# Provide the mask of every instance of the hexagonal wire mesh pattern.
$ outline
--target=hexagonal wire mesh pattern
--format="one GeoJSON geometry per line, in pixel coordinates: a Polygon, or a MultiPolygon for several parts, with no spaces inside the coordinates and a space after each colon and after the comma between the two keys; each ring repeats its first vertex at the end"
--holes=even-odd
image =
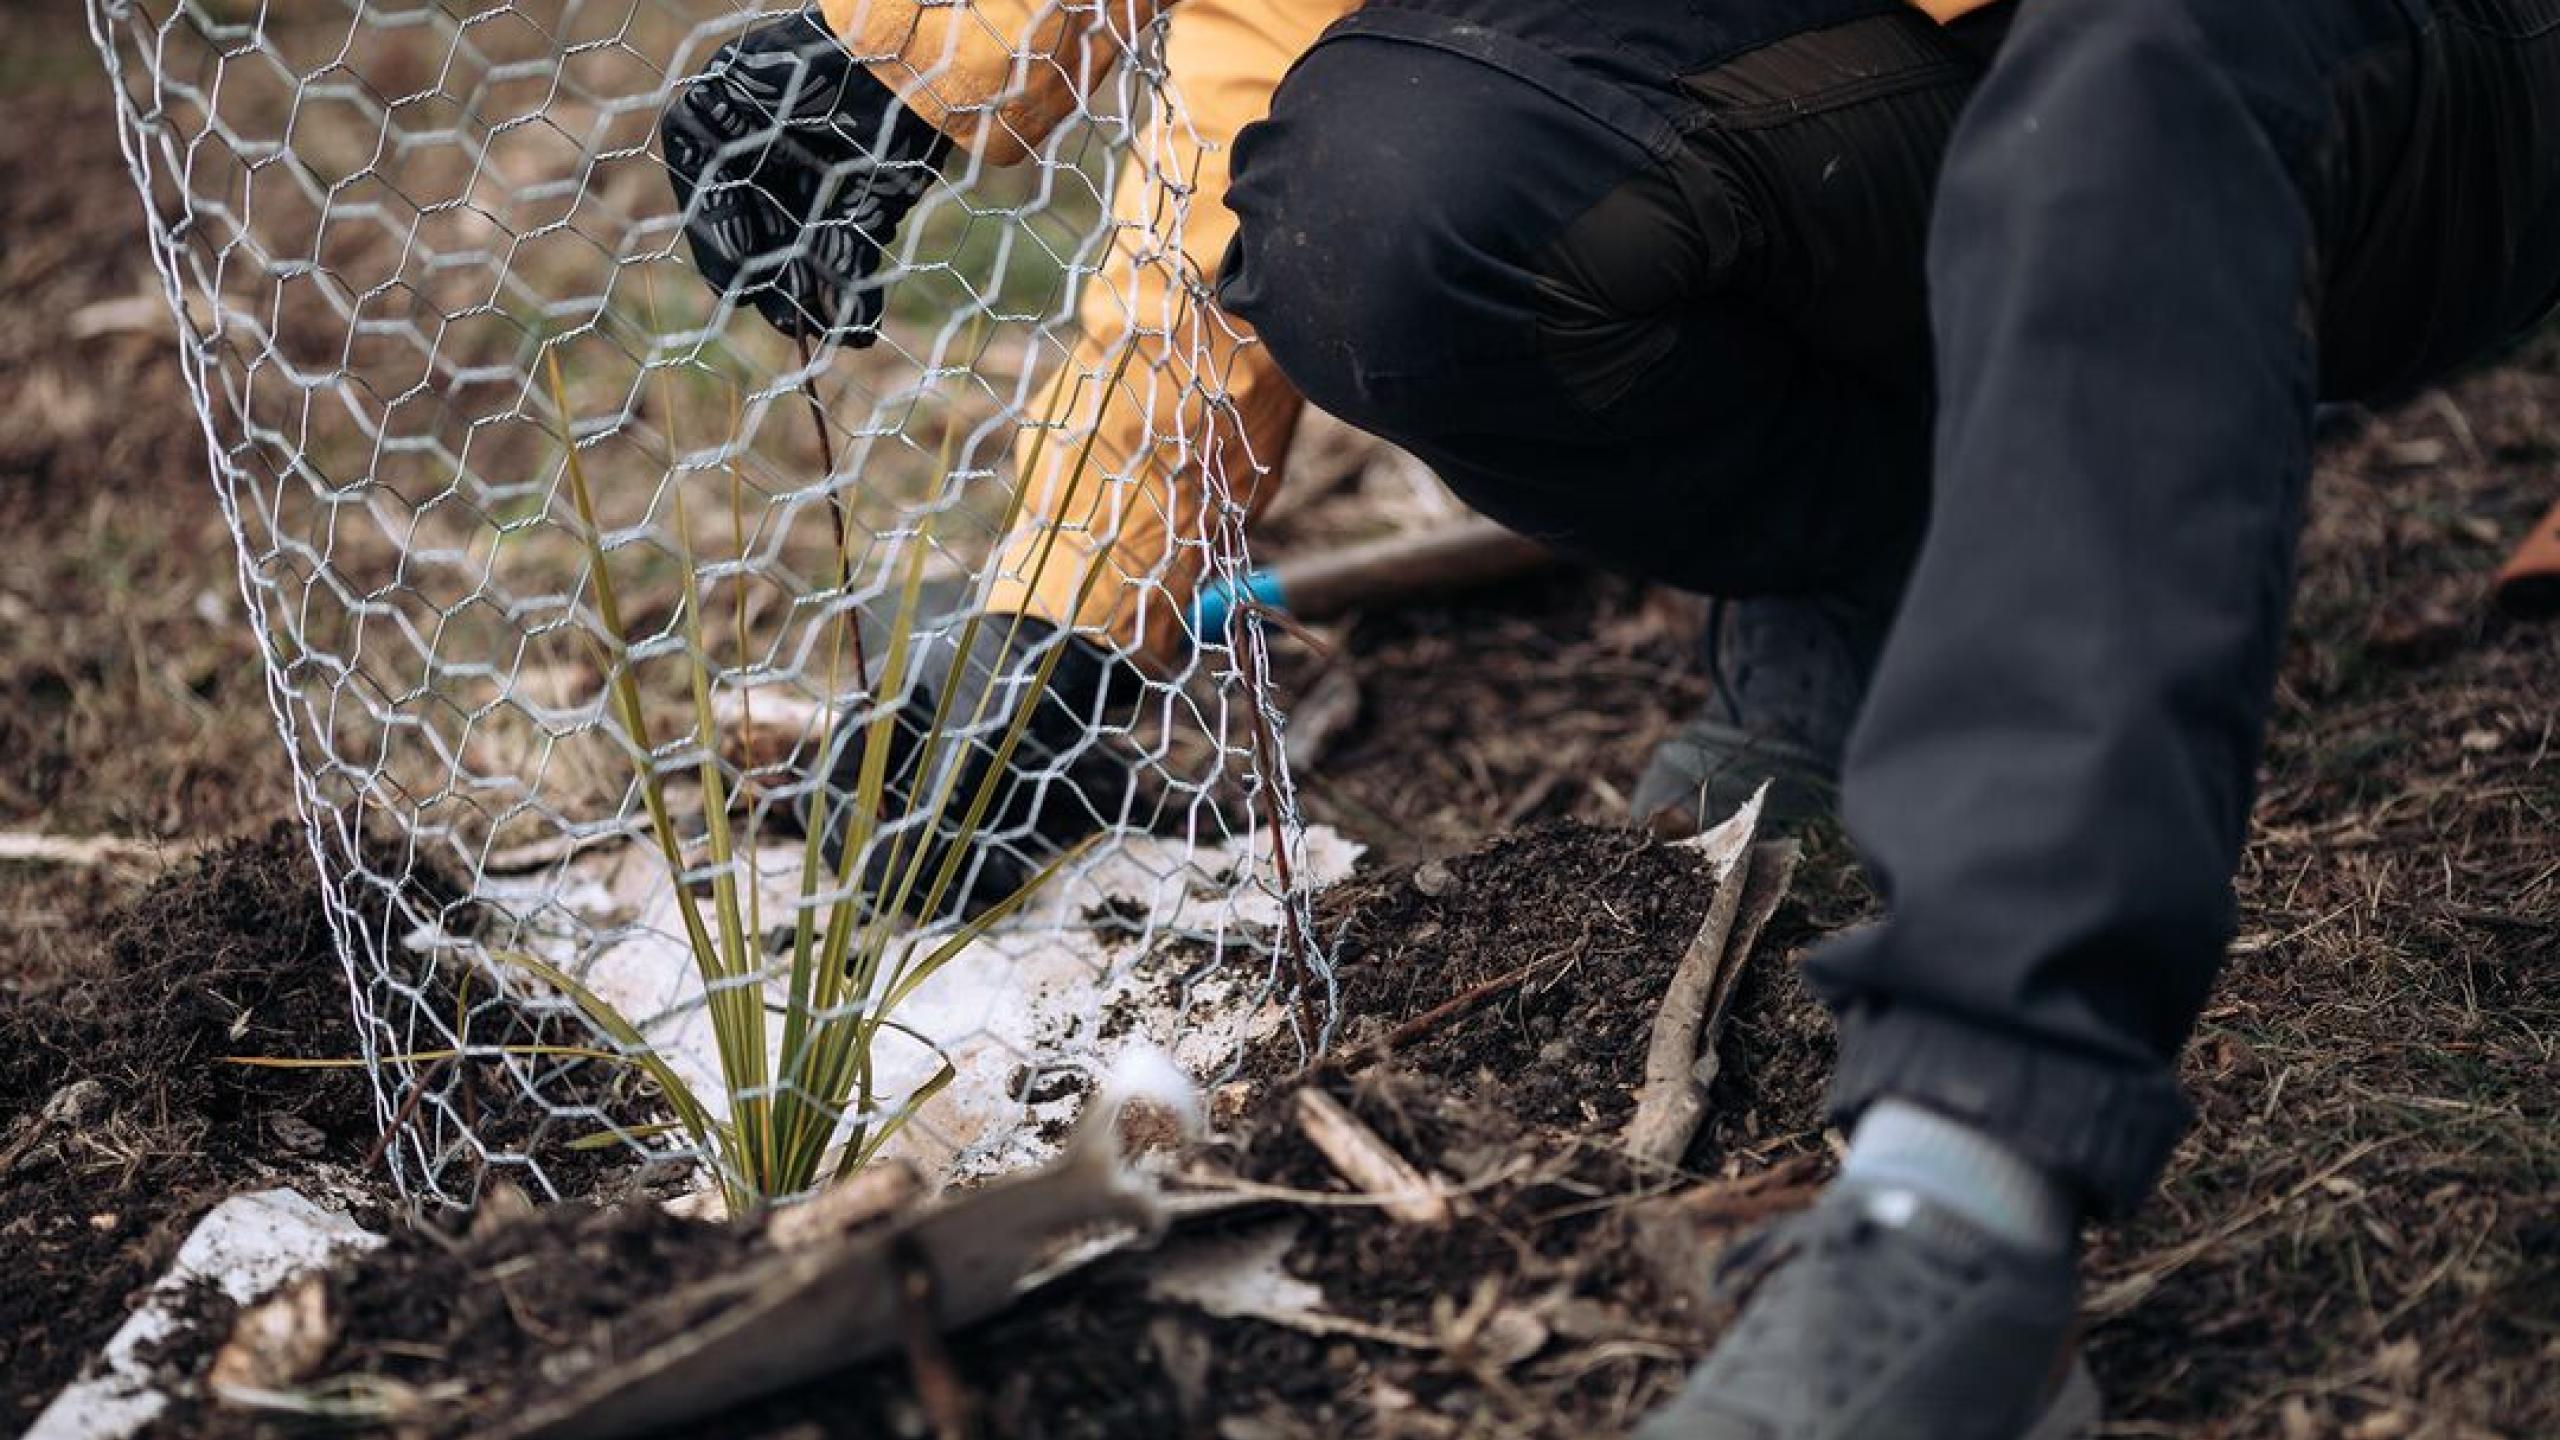
{"type": "MultiPolygon", "coordinates": [[[[145,206],[326,894],[394,1175],[412,1196],[465,1199],[491,1174],[561,1193],[593,1155],[701,1158],[632,1066],[592,1055],[629,1049],[517,956],[579,976],[711,1096],[721,1091],[683,921],[726,869],[763,937],[839,913],[840,885],[802,883],[796,820],[831,711],[858,725],[904,695],[872,694],[844,653],[848,614],[893,612],[910,569],[981,596],[1018,581],[1025,536],[1054,531],[1058,554],[1101,555],[1129,515],[1169,529],[1161,563],[1105,582],[1119,596],[1095,625],[1161,650],[1133,717],[1096,738],[1136,774],[1123,793],[1086,796],[1110,829],[876,1029],[871,1123],[920,1096],[947,1060],[964,1078],[921,1105],[896,1145],[948,1174],[1021,1163],[1116,1039],[1153,1032],[1207,1079],[1233,1063],[1248,1025],[1310,1047],[1331,1027],[1331,984],[1303,900],[1314,857],[1283,766],[1257,615],[1193,636],[1183,608],[1193,579],[1241,572],[1246,502],[1272,458],[1239,445],[1217,356],[1236,347],[1182,241],[1200,155],[1151,18],[1066,0],[1041,52],[1012,55],[1016,83],[1070,83],[1075,114],[1010,164],[958,147],[890,245],[878,344],[804,351],[695,277],[656,131],[669,96],[763,14],[711,0],[92,0],[92,28],[121,99],[122,141],[145,206]],[[1094,500],[1014,510],[1028,467],[1058,468],[1085,463],[1094,500]],[[642,775],[654,774],[685,837],[679,886],[653,838],[642,775]],[[708,857],[707,749],[738,837],[725,868],[708,857]],[[562,436],[592,485],[595,530],[581,524],[562,436]],[[699,744],[691,684],[707,678],[715,743],[699,744]],[[624,635],[602,619],[596,556],[620,598],[624,635]],[[645,735],[614,702],[628,675],[645,735]],[[1136,443],[1093,443],[1106,418],[1136,443]]],[[[752,984],[777,1011],[791,948],[776,941],[752,984]]]]}

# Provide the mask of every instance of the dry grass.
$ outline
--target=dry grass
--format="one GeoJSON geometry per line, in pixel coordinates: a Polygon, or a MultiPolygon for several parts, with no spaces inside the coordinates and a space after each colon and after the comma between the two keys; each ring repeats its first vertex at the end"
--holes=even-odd
{"type": "MultiPolygon", "coordinates": [[[[185,839],[225,835],[280,813],[290,800],[288,770],[269,721],[255,643],[240,619],[229,536],[204,480],[206,455],[160,309],[144,329],[73,338],[72,318],[97,302],[158,299],[131,190],[123,185],[103,87],[71,6],[54,20],[13,26],[11,65],[0,79],[0,178],[0,294],[14,319],[0,330],[0,763],[0,825],[70,834],[185,839]]],[[[19,982],[51,975],[69,955],[87,950],[101,906],[130,893],[131,876],[0,867],[0,1004],[19,982]]]]}
{"type": "MultiPolygon", "coordinates": [[[[2549,502],[2560,430],[2560,343],[2555,341],[2335,440],[2323,462],[2253,840],[2239,881],[2243,936],[2187,1065],[2201,1120],[2156,1203],[2136,1223],[2100,1238],[2093,1269],[2093,1348],[2122,1437],[2364,1439],[2560,1435],[2560,1092],[2560,631],[2502,621],[2484,603],[2492,568],[2549,502]]],[[[1345,638],[1368,698],[1363,714],[1302,784],[1309,808],[1402,854],[1454,848],[1530,815],[1612,819],[1655,731],[1695,703],[1675,620],[1614,583],[1557,580],[1462,610],[1419,611],[1363,622],[1345,638]]],[[[1818,1150],[1818,1093],[1830,1030],[1792,974],[1760,968],[1736,1024],[1767,1070],[1720,1091],[1714,1154],[1818,1150]]],[[[1800,948],[1873,913],[1873,899],[1836,834],[1818,834],[1775,941],[1800,948]]]]}

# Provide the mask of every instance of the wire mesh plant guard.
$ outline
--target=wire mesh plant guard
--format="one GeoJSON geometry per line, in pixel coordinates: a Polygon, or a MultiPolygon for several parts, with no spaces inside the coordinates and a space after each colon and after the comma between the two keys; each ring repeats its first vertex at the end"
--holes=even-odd
{"type": "MultiPolygon", "coordinates": [[[[1192,636],[1182,615],[1193,578],[1241,573],[1246,496],[1272,463],[1238,443],[1214,352],[1234,344],[1181,243],[1201,146],[1138,16],[1068,3],[1058,22],[1116,43],[1016,55],[1017,76],[1072,62],[1080,113],[1011,166],[957,148],[889,250],[887,314],[876,347],[805,354],[691,275],[654,130],[673,88],[763,13],[695,0],[91,0],[92,29],[119,95],[123,146],[143,200],[318,865],[395,1176],[412,1195],[461,1200],[494,1170],[556,1192],[560,1156],[602,1140],[670,1159],[699,1159],[625,1065],[580,1055],[628,1048],[503,956],[537,955],[609,1000],[683,1071],[712,1080],[704,986],[685,950],[683,912],[728,878],[765,936],[843,895],[793,884],[802,850],[786,818],[812,785],[823,718],[901,702],[864,691],[832,642],[852,613],[896,606],[903,574],[979,597],[1021,579],[1020,495],[1035,466],[1087,461],[1092,500],[1047,527],[1081,565],[1135,517],[1173,528],[1164,563],[1111,578],[1119,627],[1160,654],[1132,720],[1099,736],[1135,773],[1124,794],[1089,795],[1109,833],[1068,857],[1034,902],[916,991],[885,1034],[870,1125],[895,1119],[947,1062],[961,1078],[917,1110],[896,1144],[946,1174],[1027,1160],[1107,1049],[1154,1031],[1207,1079],[1232,1064],[1248,1026],[1322,1044],[1333,997],[1303,896],[1350,861],[1347,846],[1299,822],[1256,615],[1192,636]],[[680,887],[654,849],[641,780],[653,772],[694,838],[680,887]],[[726,866],[705,859],[705,748],[744,837],[726,866]],[[593,483],[594,532],[571,504],[564,435],[593,483]],[[716,699],[714,745],[694,743],[691,675],[716,699]],[[611,695],[627,675],[653,741],[643,752],[611,695]],[[1144,419],[1141,444],[1096,446],[1104,413],[1144,419]],[[597,559],[622,597],[623,636],[599,615],[597,559]]],[[[775,1008],[788,946],[743,980],[775,1008]]]]}

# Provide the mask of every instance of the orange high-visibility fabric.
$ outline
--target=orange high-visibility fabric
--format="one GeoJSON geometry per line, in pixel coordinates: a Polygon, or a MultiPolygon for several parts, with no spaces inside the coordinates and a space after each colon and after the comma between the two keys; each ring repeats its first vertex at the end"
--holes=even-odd
{"type": "MultiPolygon", "coordinates": [[[[1123,163],[1109,215],[1115,227],[1108,255],[1084,286],[1065,392],[1044,390],[1042,403],[1015,446],[1016,474],[1026,486],[1027,521],[999,547],[989,608],[1077,626],[1161,663],[1181,646],[1180,619],[1210,558],[1205,542],[1212,473],[1249,517],[1267,506],[1303,403],[1244,325],[1195,298],[1215,273],[1236,225],[1223,200],[1235,135],[1264,114],[1287,67],[1358,0],[1183,0],[1169,18],[1164,56],[1172,102],[1159,106],[1123,163]],[[1106,406],[1102,386],[1134,345],[1106,406]],[[1085,586],[1097,552],[1104,572],[1085,586]]],[[[1157,12],[1151,0],[1082,0],[1071,10],[1036,0],[989,0],[925,8],[900,0],[826,0],[827,14],[849,46],[927,118],[991,161],[1025,155],[1098,84],[1134,23],[1157,12]]]]}
{"type": "MultiPolygon", "coordinates": [[[[1027,157],[1055,125],[1071,114],[1116,62],[1126,42],[1181,0],[820,0],[823,13],[832,29],[921,115],[970,150],[995,163],[1011,163],[1027,157]]],[[[1241,14],[1249,9],[1268,11],[1268,25],[1243,24],[1229,34],[1249,47],[1221,62],[1237,68],[1268,57],[1258,44],[1272,34],[1295,33],[1309,15],[1331,18],[1357,7],[1358,0],[1330,4],[1282,0],[1254,8],[1224,1],[1217,7],[1241,14]]],[[[1995,0],[1910,0],[1941,23],[1986,7],[1995,0]]]]}
{"type": "MultiPolygon", "coordinates": [[[[850,51],[956,142],[995,164],[1024,159],[1102,83],[1130,37],[1169,10],[1165,65],[1176,103],[1160,108],[1121,174],[1111,212],[1116,228],[1109,258],[1087,283],[1079,305],[1080,337],[1068,362],[1064,418],[1041,446],[1027,425],[1014,455],[1029,490],[1026,523],[1001,544],[990,605],[997,613],[1025,613],[1088,630],[1158,663],[1170,659],[1180,642],[1179,618],[1207,565],[1204,473],[1217,474],[1250,519],[1268,505],[1303,402],[1242,324],[1191,297],[1214,274],[1236,224],[1222,201],[1235,134],[1263,114],[1289,65],[1358,0],[975,0],[926,5],[914,0],[823,0],[824,13],[850,51]],[[1136,347],[1107,407],[1101,393],[1125,343],[1136,347]],[[1082,479],[1069,484],[1089,434],[1094,444],[1082,479]],[[1099,550],[1104,571],[1089,590],[1084,582],[1099,550]],[[1188,204],[1176,204],[1166,180],[1191,192],[1188,204]]],[[[1983,7],[1992,0],[1912,0],[1941,22],[1983,7]]]]}
{"type": "MultiPolygon", "coordinates": [[[[1108,261],[1086,284],[1070,374],[1088,378],[1069,407],[1072,423],[1050,434],[1028,499],[1036,520],[1004,545],[990,605],[1095,630],[1152,660],[1169,660],[1183,643],[1179,621],[1210,561],[1204,513],[1214,494],[1205,474],[1251,517],[1268,505],[1303,402],[1244,324],[1197,297],[1214,276],[1237,223],[1223,202],[1234,136],[1264,114],[1288,65],[1357,0],[1186,0],[1170,18],[1165,60],[1174,101],[1161,107],[1120,176],[1112,210],[1117,229],[1108,261]],[[1126,345],[1134,344],[1118,391],[1103,406],[1102,387],[1126,345]],[[1099,549],[1109,550],[1102,575],[1085,591],[1087,570],[1099,549]],[[1070,484],[1087,433],[1095,442],[1081,479],[1070,484]],[[1166,180],[1191,191],[1190,204],[1176,204],[1166,180]]],[[[1016,447],[1017,475],[1032,465],[1032,431],[1016,447]]]]}
{"type": "Polygon", "coordinates": [[[1169,0],[976,0],[929,4],[914,0],[820,0],[823,16],[851,53],[866,64],[916,112],[962,146],[992,163],[1009,164],[1027,158],[1057,124],[1071,114],[1114,67],[1127,40],[1151,24],[1169,0]]]}

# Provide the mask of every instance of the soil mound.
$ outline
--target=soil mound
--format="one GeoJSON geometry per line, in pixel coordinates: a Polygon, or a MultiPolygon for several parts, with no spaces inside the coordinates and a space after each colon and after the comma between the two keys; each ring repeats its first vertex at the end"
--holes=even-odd
{"type": "Polygon", "coordinates": [[[1561,821],[1495,840],[1470,854],[1396,869],[1335,888],[1323,899],[1319,921],[1339,969],[1343,1030],[1338,1053],[1386,1046],[1401,1064],[1484,1095],[1498,1089],[1523,1119],[1567,1127],[1613,1127],[1631,1113],[1651,1024],[1665,984],[1705,916],[1714,888],[1698,855],[1643,834],[1561,821]],[[1399,1039],[1399,1029],[1462,997],[1522,976],[1479,1010],[1399,1039]]]}
{"type": "MultiPolygon", "coordinates": [[[[1499,1433],[1551,1437],[1615,1434],[1668,1394],[1706,1339],[1706,1315],[1688,1279],[1697,1226],[1654,1203],[1665,1178],[1634,1173],[1609,1142],[1631,1108],[1645,1042],[1669,977],[1703,916],[1712,887],[1695,852],[1635,833],[1564,823],[1496,841],[1461,857],[1393,870],[1339,887],[1318,904],[1342,970],[1343,1050],[1371,1046],[1368,1063],[1293,1078],[1269,1054],[1230,1135],[1197,1162],[1319,1200],[1222,1222],[1237,1230],[1285,1223],[1283,1270],[1320,1291],[1334,1331],[1211,1315],[1149,1291],[1161,1254],[1115,1260],[948,1342],[949,1368],[995,1440],[1162,1440],[1166,1436],[1499,1433]],[[1455,1197],[1445,1224],[1410,1225],[1359,1201],[1300,1129],[1297,1091],[1315,1085],[1455,1197]],[[1532,972],[1462,1015],[1444,1007],[1526,968],[1532,972]],[[1381,1041],[1436,1013],[1449,1016],[1381,1051],[1381,1041]]],[[[660,1329],[646,1307],[692,1280],[730,1272],[762,1244],[754,1226],[704,1226],[645,1207],[600,1211],[570,1205],[502,1225],[411,1230],[329,1280],[341,1329],[314,1380],[376,1395],[429,1397],[397,1433],[462,1434],[593,1362],[628,1352],[660,1329]]],[[[892,1358],[699,1427],[725,1440],[924,1433],[907,1363],[892,1358]]],[[[1744,987],[1727,1040],[1728,1067],[1760,1076],[1752,1103],[1778,1115],[1811,1113],[1819,1067],[1760,1063],[1771,1036],[1786,1056],[1801,1034],[1781,1012],[1805,1001],[1784,976],[1744,987]]],[[[277,1421],[193,1401],[172,1412],[156,1434],[256,1440],[288,1434],[277,1421]]],[[[1803,1181],[1822,1163],[1816,1134],[1783,1133],[1724,1168],[1803,1181]]],[[[200,1375],[229,1318],[213,1313],[166,1361],[177,1375],[200,1375]]],[[[1752,968],[1783,969],[1768,952],[1752,968]]]]}
{"type": "MultiPolygon", "coordinates": [[[[205,1210],[229,1194],[325,1172],[338,1191],[379,1181],[380,1129],[372,1088],[359,1068],[267,1068],[236,1063],[231,1057],[340,1059],[354,1051],[349,998],[310,853],[299,826],[283,823],[227,844],[169,874],[111,920],[86,964],[0,1012],[0,1246],[13,1256],[10,1286],[0,1288],[0,1428],[25,1423],[94,1355],[205,1210]]],[[[589,1188],[628,1165],[616,1152],[565,1153],[552,1146],[544,1168],[555,1184],[589,1188]]],[[[381,873],[412,873],[412,904],[461,926],[462,887],[429,869],[380,864],[381,873]]],[[[530,1141],[543,1117],[508,1110],[506,1088],[488,1086],[482,1126],[494,1137],[530,1141]]]]}

